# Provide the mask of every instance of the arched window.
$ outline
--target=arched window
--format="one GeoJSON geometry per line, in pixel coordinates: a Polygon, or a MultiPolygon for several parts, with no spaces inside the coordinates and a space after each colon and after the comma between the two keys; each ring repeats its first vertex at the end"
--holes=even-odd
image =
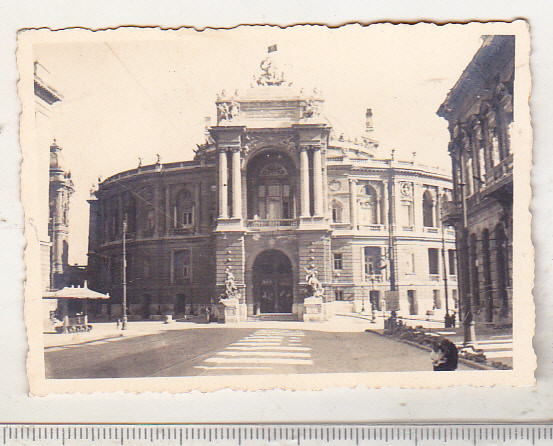
{"type": "Polygon", "coordinates": [[[191,193],[188,189],[181,189],[178,193],[176,197],[173,213],[174,227],[177,229],[191,227],[194,223],[194,204],[191,193]]]}
{"type": "Polygon", "coordinates": [[[474,304],[477,308],[480,307],[480,291],[479,289],[480,285],[478,265],[477,256],[477,237],[474,233],[470,235],[469,248],[469,257],[471,280],[471,285],[473,296],[473,300],[474,304]]]}
{"type": "Polygon", "coordinates": [[[257,188],[257,211],[256,215],[261,219],[276,220],[292,218],[292,201],[291,190],[288,171],[283,165],[277,162],[270,162],[261,168],[257,188]]]}
{"type": "Polygon", "coordinates": [[[331,207],[332,215],[332,222],[335,223],[341,223],[342,221],[342,215],[343,207],[340,201],[336,200],[333,200],[332,203],[331,207]]]}
{"type": "Polygon", "coordinates": [[[503,317],[507,317],[509,312],[508,295],[507,289],[509,285],[509,265],[508,267],[509,251],[508,242],[502,224],[495,227],[495,245],[497,268],[497,284],[498,300],[501,304],[501,314],[503,317]]]}
{"type": "Polygon", "coordinates": [[[430,191],[426,190],[423,195],[423,204],[422,202],[423,210],[423,227],[435,227],[434,210],[434,200],[430,191]]]}
{"type": "Polygon", "coordinates": [[[379,224],[379,216],[378,195],[375,189],[372,185],[367,184],[361,188],[361,192],[359,201],[360,211],[360,222],[363,224],[379,224]]]}
{"type": "Polygon", "coordinates": [[[493,310],[494,306],[493,299],[493,289],[491,271],[490,242],[489,232],[488,229],[485,229],[482,234],[482,249],[483,267],[484,285],[485,293],[487,301],[486,312],[486,318],[488,322],[493,322],[493,310]]]}

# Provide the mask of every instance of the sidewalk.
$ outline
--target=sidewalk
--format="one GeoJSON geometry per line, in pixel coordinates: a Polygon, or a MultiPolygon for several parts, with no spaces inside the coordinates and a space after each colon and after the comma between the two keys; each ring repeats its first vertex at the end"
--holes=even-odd
{"type": "Polygon", "coordinates": [[[103,340],[113,340],[150,335],[172,330],[232,328],[268,329],[281,328],[331,332],[363,332],[368,328],[374,328],[375,324],[363,318],[336,315],[331,320],[323,322],[281,321],[248,321],[231,324],[222,324],[214,323],[206,324],[176,321],[166,324],[160,321],[137,321],[129,322],[126,330],[117,329],[116,322],[102,322],[92,323],[93,329],[89,332],[82,332],[62,334],[52,333],[43,333],[44,349],[90,343],[103,340]]]}
{"type": "MultiPolygon", "coordinates": [[[[475,349],[482,350],[487,359],[492,362],[498,361],[510,367],[513,367],[513,337],[511,328],[497,328],[490,326],[479,326],[475,333],[477,341],[473,344],[475,349]]],[[[463,347],[464,335],[464,328],[457,323],[457,327],[453,328],[445,328],[444,320],[419,319],[398,317],[406,326],[413,327],[422,326],[424,332],[432,336],[447,338],[461,348],[463,347]]],[[[379,333],[383,333],[385,316],[378,314],[375,322],[369,328],[374,331],[379,333]]],[[[350,316],[370,321],[372,316],[366,313],[362,314],[355,313],[350,316]]]]}

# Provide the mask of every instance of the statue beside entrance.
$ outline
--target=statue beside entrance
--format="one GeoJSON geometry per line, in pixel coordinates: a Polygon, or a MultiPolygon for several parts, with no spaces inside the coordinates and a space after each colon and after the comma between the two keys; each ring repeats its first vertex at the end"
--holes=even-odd
{"type": "Polygon", "coordinates": [[[233,274],[230,266],[227,266],[225,272],[225,290],[220,299],[219,306],[220,322],[229,323],[235,323],[246,319],[247,315],[246,304],[240,304],[241,293],[239,293],[234,274],[233,274]]]}
{"type": "Polygon", "coordinates": [[[324,316],[323,301],[324,288],[317,277],[318,272],[313,264],[308,267],[310,268],[305,268],[306,274],[305,280],[307,284],[307,296],[304,300],[304,309],[303,320],[307,322],[323,322],[325,318],[324,316]]]}

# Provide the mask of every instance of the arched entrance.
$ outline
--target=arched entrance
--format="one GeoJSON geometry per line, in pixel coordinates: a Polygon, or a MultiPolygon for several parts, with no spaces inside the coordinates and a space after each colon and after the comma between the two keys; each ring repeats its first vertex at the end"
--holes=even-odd
{"type": "Polygon", "coordinates": [[[253,291],[254,313],[291,313],[293,300],[293,275],[291,262],[287,256],[282,252],[278,250],[268,250],[259,254],[254,262],[252,271],[253,275],[253,291]]]}

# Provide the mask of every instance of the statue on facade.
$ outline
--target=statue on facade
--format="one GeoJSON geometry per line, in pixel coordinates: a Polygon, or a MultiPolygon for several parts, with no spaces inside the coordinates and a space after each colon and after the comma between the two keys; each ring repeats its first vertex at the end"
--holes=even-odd
{"type": "Polygon", "coordinates": [[[318,115],[318,110],[315,101],[311,100],[307,100],[302,104],[301,113],[301,119],[309,119],[314,117],[318,115]]]}
{"type": "Polygon", "coordinates": [[[279,71],[270,57],[266,57],[260,64],[262,72],[256,79],[256,83],[261,86],[277,86],[283,84],[285,81],[284,77],[284,73],[279,71]]]}
{"type": "Polygon", "coordinates": [[[217,104],[218,113],[220,121],[233,121],[238,119],[239,115],[239,104],[235,101],[230,102],[224,102],[217,104]]]}
{"type": "Polygon", "coordinates": [[[321,283],[317,277],[318,272],[313,264],[308,268],[304,268],[306,272],[306,277],[305,279],[307,283],[308,289],[308,293],[309,297],[322,297],[324,289],[321,283]]]}
{"type": "Polygon", "coordinates": [[[225,281],[225,291],[224,295],[226,299],[235,298],[239,298],[238,289],[236,283],[235,277],[231,270],[231,266],[228,266],[225,271],[226,278],[225,281]]]}

